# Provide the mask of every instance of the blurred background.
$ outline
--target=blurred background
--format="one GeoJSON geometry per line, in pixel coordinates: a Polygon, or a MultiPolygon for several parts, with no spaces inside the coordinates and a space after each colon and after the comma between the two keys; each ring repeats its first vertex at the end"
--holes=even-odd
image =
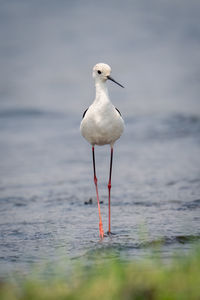
{"type": "MultiPolygon", "coordinates": [[[[17,269],[27,271],[30,264],[37,263],[49,258],[57,260],[62,255],[70,257],[87,257],[88,252],[99,247],[113,247],[117,254],[126,258],[139,256],[146,251],[142,244],[162,238],[164,242],[161,252],[168,258],[175,249],[190,249],[189,241],[200,237],[200,104],[200,2],[196,0],[167,1],[147,0],[106,1],[34,0],[0,0],[0,198],[0,257],[1,275],[17,269]],[[86,141],[80,136],[79,127],[83,112],[91,103],[95,96],[92,68],[98,62],[108,63],[112,68],[112,76],[126,87],[124,90],[110,82],[108,83],[110,98],[114,104],[121,112],[126,124],[125,133],[116,144],[116,150],[114,154],[112,215],[113,231],[117,233],[112,240],[105,239],[102,244],[98,244],[98,214],[92,177],[91,150],[86,141]],[[83,205],[92,196],[94,205],[83,205]]],[[[104,202],[102,207],[104,230],[107,231],[107,187],[109,160],[109,147],[99,147],[96,154],[101,198],[104,202]]]]}
{"type": "Polygon", "coordinates": [[[122,81],[126,87],[125,92],[110,86],[114,101],[123,100],[122,106],[126,114],[139,114],[159,112],[169,112],[199,113],[199,62],[200,58],[199,43],[199,1],[144,1],[96,1],[19,1],[1,1],[1,94],[1,109],[18,108],[62,112],[64,111],[78,116],[91,101],[94,96],[93,83],[91,79],[91,68],[98,62],[105,62],[111,65],[113,70],[113,76],[122,81]]]}

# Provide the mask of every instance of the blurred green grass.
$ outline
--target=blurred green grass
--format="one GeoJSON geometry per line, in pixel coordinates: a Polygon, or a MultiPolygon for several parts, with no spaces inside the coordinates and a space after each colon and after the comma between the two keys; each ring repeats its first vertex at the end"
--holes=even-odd
{"type": "Polygon", "coordinates": [[[164,299],[168,300],[179,299],[200,299],[200,247],[198,247],[187,255],[180,254],[169,263],[164,263],[159,259],[152,259],[134,260],[131,262],[124,262],[119,259],[114,259],[106,260],[96,257],[93,264],[89,267],[75,267],[69,278],[65,277],[54,276],[44,280],[34,277],[28,277],[22,281],[16,280],[16,282],[0,282],[0,299],[3,300],[36,300],[73,299],[83,299],[88,300],[99,299],[107,300],[112,299],[116,300],[121,299],[164,299]]]}

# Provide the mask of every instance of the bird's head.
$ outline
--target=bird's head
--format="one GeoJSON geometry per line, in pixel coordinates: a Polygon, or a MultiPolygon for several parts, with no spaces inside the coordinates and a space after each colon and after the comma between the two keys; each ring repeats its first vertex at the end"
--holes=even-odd
{"type": "Polygon", "coordinates": [[[111,72],[111,67],[108,65],[104,63],[100,63],[96,64],[93,68],[93,77],[96,81],[100,81],[105,82],[106,80],[110,80],[114,82],[120,86],[123,87],[123,86],[116,81],[110,76],[111,72]]]}

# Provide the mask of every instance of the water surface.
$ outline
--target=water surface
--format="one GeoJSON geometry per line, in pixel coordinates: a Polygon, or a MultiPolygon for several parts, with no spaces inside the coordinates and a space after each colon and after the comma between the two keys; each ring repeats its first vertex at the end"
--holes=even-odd
{"type": "MultiPolygon", "coordinates": [[[[196,1],[182,1],[180,6],[177,1],[159,4],[154,1],[127,1],[126,5],[118,1],[102,2],[78,1],[47,1],[17,1],[1,1],[1,42],[0,122],[0,275],[4,276],[16,270],[26,273],[36,264],[61,261],[66,258],[73,262],[80,258],[89,263],[97,249],[103,256],[111,248],[116,256],[128,260],[147,256],[154,247],[166,260],[172,257],[174,252],[188,251],[200,236],[200,120],[199,97],[199,5],[196,1]],[[94,64],[101,61],[111,64],[114,78],[124,85],[126,89],[121,89],[112,83],[108,83],[111,98],[124,117],[126,126],[124,134],[115,146],[112,185],[112,231],[116,234],[99,242],[98,229],[98,213],[93,180],[91,146],[80,136],[79,126],[83,112],[94,99],[94,92],[91,69],[94,64]],[[85,204],[92,197],[93,205],[85,204]]],[[[109,146],[96,148],[97,171],[104,228],[107,232],[108,211],[107,186],[109,167],[109,146]]]]}

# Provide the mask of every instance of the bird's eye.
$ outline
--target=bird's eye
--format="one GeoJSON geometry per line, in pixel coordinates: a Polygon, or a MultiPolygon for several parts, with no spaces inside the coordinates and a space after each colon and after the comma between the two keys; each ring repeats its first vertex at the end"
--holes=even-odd
{"type": "Polygon", "coordinates": [[[100,74],[103,73],[99,70],[97,71],[99,75],[100,74]]]}

